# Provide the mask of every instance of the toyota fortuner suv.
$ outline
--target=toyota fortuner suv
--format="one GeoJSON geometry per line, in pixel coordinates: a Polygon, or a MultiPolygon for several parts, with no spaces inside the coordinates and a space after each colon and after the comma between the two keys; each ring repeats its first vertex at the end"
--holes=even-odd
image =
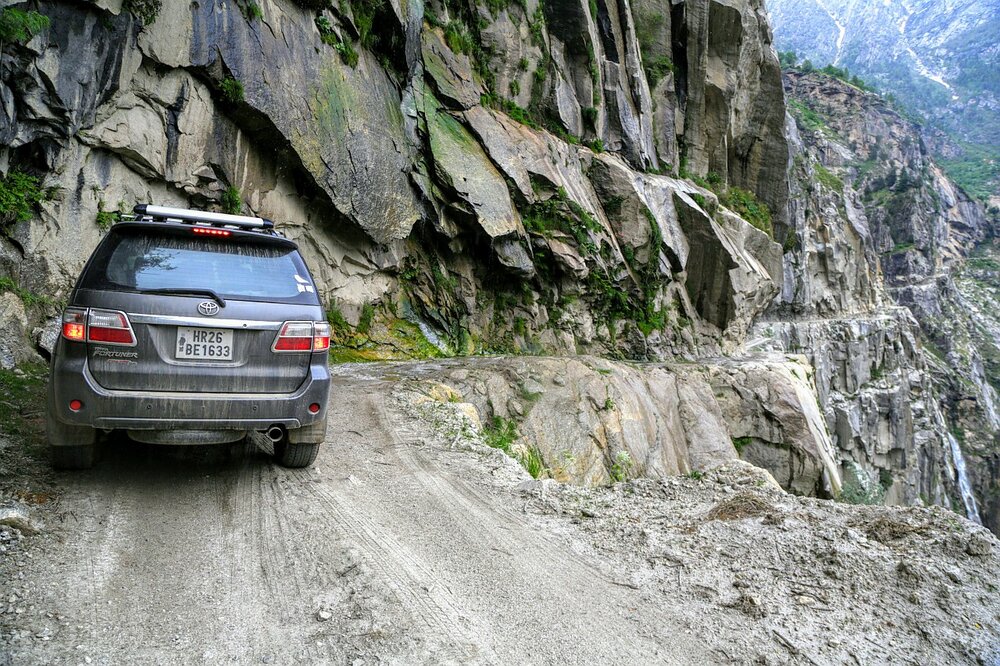
{"type": "Polygon", "coordinates": [[[112,226],[87,263],[70,296],[52,361],[46,415],[47,435],[56,468],[85,468],[92,465],[98,433],[122,430],[134,441],[159,444],[200,444],[236,442],[255,430],[266,434],[274,444],[275,460],[286,467],[310,466],[325,435],[329,387],[328,358],[330,331],[313,281],[295,243],[277,233],[269,219],[139,204],[131,217],[112,226]]]}

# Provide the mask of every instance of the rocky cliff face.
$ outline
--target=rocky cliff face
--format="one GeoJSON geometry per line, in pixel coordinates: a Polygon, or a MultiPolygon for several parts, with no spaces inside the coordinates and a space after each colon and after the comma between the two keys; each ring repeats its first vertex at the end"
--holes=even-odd
{"type": "Polygon", "coordinates": [[[8,44],[4,65],[6,168],[42,173],[53,195],[37,218],[10,231],[22,257],[15,276],[24,289],[61,295],[100,236],[97,213],[148,199],[179,205],[213,205],[233,187],[249,210],[277,219],[307,250],[326,297],[355,324],[367,304],[377,306],[380,323],[407,318],[435,332],[442,348],[457,353],[483,349],[592,350],[640,358],[735,344],[775,292],[770,273],[781,255],[766,235],[720,207],[715,194],[676,178],[679,172],[708,175],[755,193],[780,218],[788,195],[780,169],[786,151],[778,70],[760,3],[693,2],[674,8],[636,8],[660,69],[644,71],[636,20],[627,4],[399,5],[387,2],[352,2],[335,9],[307,9],[293,2],[164,6],[145,23],[117,3],[42,3],[51,26],[24,44],[8,44]]]}
{"type": "Polygon", "coordinates": [[[994,232],[985,210],[945,177],[929,157],[918,127],[891,109],[881,98],[828,76],[788,72],[784,81],[794,122],[790,128],[792,201],[790,209],[784,288],[771,313],[756,327],[762,345],[807,353],[815,367],[818,392],[833,439],[843,457],[845,484],[856,484],[890,501],[947,503],[973,516],[973,501],[961,477],[966,474],[978,500],[975,512],[995,529],[995,473],[996,393],[986,378],[975,332],[982,328],[971,320],[954,279],[967,254],[994,232]],[[963,446],[972,461],[964,473],[963,446]]]}
{"type": "MultiPolygon", "coordinates": [[[[985,234],[977,209],[939,177],[888,214],[858,194],[889,167],[869,168],[857,184],[844,182],[857,160],[904,165],[910,175],[936,173],[902,127],[863,100],[841,128],[803,132],[787,121],[780,74],[762,2],[705,0],[683,2],[401,3],[396,0],[213,2],[185,5],[102,0],[31,4],[50,21],[32,37],[3,44],[0,164],[7,174],[37,175],[40,202],[30,219],[7,222],[0,244],[4,362],[8,365],[51,347],[51,318],[114,211],[142,200],[181,206],[233,205],[273,219],[303,248],[328,304],[341,360],[488,352],[600,356],[668,364],[594,366],[596,360],[498,361],[448,381],[471,399],[482,419],[510,420],[551,470],[571,451],[567,477],[596,484],[620,476],[623,450],[639,474],[680,474],[736,456],[766,467],[787,490],[828,496],[887,487],[886,502],[962,502],[946,424],[910,312],[887,306],[893,297],[915,306],[918,291],[985,234]],[[922,213],[936,197],[947,202],[931,219],[922,213]],[[568,389],[537,392],[555,375],[568,389]],[[886,260],[905,243],[913,243],[898,264],[886,260]],[[814,369],[783,352],[809,353],[814,369]],[[572,423],[548,414],[577,413],[572,423]]],[[[831,104],[846,107],[853,92],[830,89],[831,104]]]]}

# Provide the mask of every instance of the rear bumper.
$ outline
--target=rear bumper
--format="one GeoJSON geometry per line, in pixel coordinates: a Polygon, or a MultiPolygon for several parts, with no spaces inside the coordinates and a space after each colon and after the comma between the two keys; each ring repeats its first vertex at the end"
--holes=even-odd
{"type": "Polygon", "coordinates": [[[56,356],[52,369],[52,414],[62,423],[105,429],[156,430],[211,429],[262,430],[272,425],[282,425],[291,430],[321,421],[325,416],[330,386],[330,376],[325,364],[313,363],[310,367],[310,375],[295,392],[287,394],[152,392],[108,390],[100,386],[91,374],[85,359],[69,359],[56,356]],[[80,400],[84,406],[76,413],[68,407],[71,400],[80,400]],[[321,405],[317,414],[309,413],[308,406],[314,403],[321,405]]]}

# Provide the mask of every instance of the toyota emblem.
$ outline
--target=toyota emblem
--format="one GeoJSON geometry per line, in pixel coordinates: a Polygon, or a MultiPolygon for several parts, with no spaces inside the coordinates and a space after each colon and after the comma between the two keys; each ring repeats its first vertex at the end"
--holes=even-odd
{"type": "Polygon", "coordinates": [[[209,316],[214,316],[221,310],[218,304],[212,301],[205,301],[198,304],[197,309],[202,315],[209,316]]]}

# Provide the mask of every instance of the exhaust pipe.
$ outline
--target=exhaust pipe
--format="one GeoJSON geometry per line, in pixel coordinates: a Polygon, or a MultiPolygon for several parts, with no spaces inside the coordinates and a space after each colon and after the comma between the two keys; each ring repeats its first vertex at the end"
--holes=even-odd
{"type": "Polygon", "coordinates": [[[265,434],[272,443],[278,442],[282,440],[285,433],[284,428],[278,425],[274,425],[266,430],[265,434]]]}

